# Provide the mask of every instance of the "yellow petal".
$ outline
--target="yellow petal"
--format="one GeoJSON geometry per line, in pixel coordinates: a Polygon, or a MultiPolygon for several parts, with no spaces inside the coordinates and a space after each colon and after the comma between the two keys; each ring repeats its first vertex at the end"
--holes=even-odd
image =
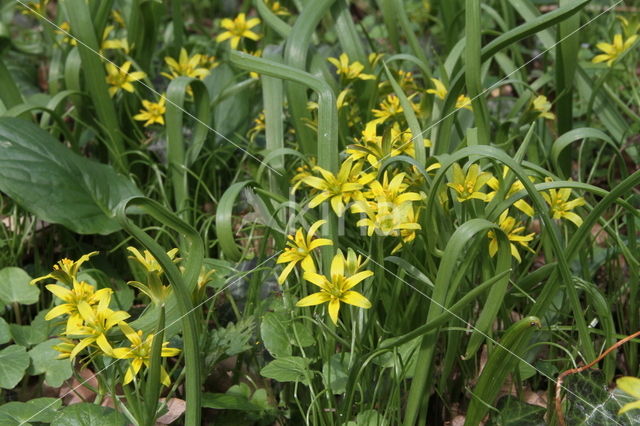
{"type": "Polygon", "coordinates": [[[329,301],[328,309],[329,315],[332,321],[336,326],[337,324],[340,306],[340,301],[337,299],[333,299],[329,301]]]}
{"type": "Polygon", "coordinates": [[[281,273],[278,278],[278,283],[281,285],[285,282],[288,276],[296,265],[297,261],[292,261],[285,267],[281,273]]]}
{"type": "Polygon", "coordinates": [[[49,311],[47,313],[45,316],[45,320],[50,320],[57,317],[62,315],[71,313],[74,310],[73,305],[69,304],[62,304],[57,306],[56,306],[49,311]]]}
{"type": "Polygon", "coordinates": [[[368,309],[372,306],[369,300],[365,297],[359,293],[354,291],[347,291],[342,295],[341,300],[342,302],[346,303],[366,309],[368,309]]]}
{"type": "Polygon", "coordinates": [[[62,300],[66,302],[70,302],[74,298],[74,294],[68,289],[59,285],[52,284],[45,286],[45,288],[62,300]]]}
{"type": "Polygon", "coordinates": [[[321,304],[331,300],[331,296],[325,292],[318,292],[310,295],[300,300],[296,304],[296,306],[300,307],[313,306],[321,304]]]}

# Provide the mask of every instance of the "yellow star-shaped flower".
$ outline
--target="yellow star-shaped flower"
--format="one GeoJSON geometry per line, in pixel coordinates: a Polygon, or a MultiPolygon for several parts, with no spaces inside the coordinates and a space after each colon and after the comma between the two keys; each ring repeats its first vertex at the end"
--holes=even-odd
{"type": "Polygon", "coordinates": [[[237,17],[232,20],[228,18],[223,19],[220,24],[226,31],[220,34],[216,37],[216,42],[221,42],[229,39],[231,48],[236,50],[242,38],[247,38],[256,41],[262,37],[250,30],[261,23],[260,18],[252,18],[247,21],[244,13],[240,13],[237,17]]]}
{"type": "Polygon", "coordinates": [[[332,260],[330,271],[331,275],[330,280],[326,276],[311,272],[304,272],[304,279],[319,287],[321,291],[305,297],[297,302],[295,306],[302,307],[313,306],[328,302],[328,309],[329,315],[333,323],[337,324],[341,302],[367,309],[372,306],[369,300],[361,294],[351,289],[365,279],[373,275],[373,272],[367,271],[358,272],[350,276],[345,276],[345,257],[340,251],[332,260]]]}

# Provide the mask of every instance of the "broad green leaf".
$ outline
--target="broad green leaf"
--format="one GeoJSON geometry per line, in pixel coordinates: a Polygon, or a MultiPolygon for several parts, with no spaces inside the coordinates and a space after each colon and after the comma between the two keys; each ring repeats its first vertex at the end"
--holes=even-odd
{"type": "Polygon", "coordinates": [[[309,367],[311,360],[294,356],[279,358],[271,362],[261,369],[260,374],[265,377],[273,379],[280,382],[300,382],[306,385],[310,384],[308,380],[312,373],[309,367]]]}
{"type": "Polygon", "coordinates": [[[53,347],[53,346],[62,342],[58,339],[51,339],[37,345],[28,352],[31,359],[31,363],[30,375],[36,375],[45,374],[45,383],[55,388],[61,386],[65,380],[72,376],[71,362],[67,359],[56,359],[59,354],[53,347]]]}
{"type": "Polygon", "coordinates": [[[512,396],[508,395],[500,399],[496,406],[498,412],[492,413],[488,426],[543,426],[546,424],[544,418],[546,411],[544,407],[528,404],[512,396]]]}
{"type": "Polygon", "coordinates": [[[27,305],[35,304],[39,300],[40,289],[36,286],[28,285],[32,278],[23,270],[17,267],[7,267],[0,270],[0,298],[5,304],[16,303],[27,305]]]}
{"type": "Polygon", "coordinates": [[[9,325],[12,337],[16,344],[27,347],[33,346],[46,340],[49,335],[49,323],[44,319],[45,311],[41,311],[31,322],[29,325],[25,325],[11,324],[9,325]]]}
{"type": "Polygon", "coordinates": [[[251,403],[246,396],[241,395],[209,393],[205,393],[203,396],[203,401],[202,406],[207,408],[216,409],[241,410],[242,411],[259,411],[261,408],[251,403]]]}
{"type": "Polygon", "coordinates": [[[75,232],[82,234],[108,234],[122,228],[112,217],[112,209],[121,201],[132,196],[141,195],[139,191],[129,179],[117,173],[109,166],[87,159],[73,152],[49,134],[34,124],[21,119],[2,117],[0,121],[0,190],[26,209],[44,221],[61,224],[75,232]]]}
{"type": "Polygon", "coordinates": [[[348,359],[349,353],[336,353],[331,356],[329,363],[325,363],[322,370],[325,383],[329,384],[332,392],[337,395],[342,394],[346,391],[346,387],[348,380],[348,359]]]}
{"type": "Polygon", "coordinates": [[[10,402],[0,406],[0,424],[4,426],[15,425],[30,425],[30,422],[39,422],[48,423],[52,421],[57,411],[62,404],[62,400],[57,398],[37,398],[26,402],[10,402]]]}
{"type": "Polygon", "coordinates": [[[260,404],[254,403],[255,396],[259,401],[262,396],[263,389],[259,389],[252,395],[251,389],[249,387],[246,383],[240,383],[229,388],[225,394],[215,393],[205,393],[203,396],[203,406],[208,408],[219,409],[239,410],[246,411],[259,411],[265,408],[260,404]]]}
{"type": "Polygon", "coordinates": [[[609,391],[603,372],[599,370],[587,370],[587,371],[570,375],[565,378],[564,385],[567,390],[564,394],[566,399],[565,418],[567,424],[578,424],[588,426],[629,425],[640,425],[640,417],[635,409],[621,415],[617,414],[622,406],[635,400],[632,396],[626,394],[617,389],[609,391]]]}
{"type": "Polygon", "coordinates": [[[63,408],[52,422],[50,426],[92,426],[96,425],[115,426],[126,425],[128,423],[123,415],[117,412],[113,408],[104,407],[90,403],[79,403],[63,408]]]}
{"type": "Polygon", "coordinates": [[[380,414],[375,410],[365,410],[358,414],[355,421],[349,421],[346,426],[385,426],[390,423],[380,414]]]}
{"type": "Polygon", "coordinates": [[[9,342],[11,339],[11,335],[9,325],[4,319],[4,318],[0,317],[0,345],[9,342]]]}
{"type": "Polygon", "coordinates": [[[261,337],[265,347],[274,358],[292,355],[292,349],[289,341],[286,318],[281,314],[269,312],[263,316],[260,328],[261,337]]]}
{"type": "Polygon", "coordinates": [[[24,347],[16,345],[12,345],[0,351],[0,388],[8,389],[12,389],[21,381],[30,362],[29,358],[24,347]]]}

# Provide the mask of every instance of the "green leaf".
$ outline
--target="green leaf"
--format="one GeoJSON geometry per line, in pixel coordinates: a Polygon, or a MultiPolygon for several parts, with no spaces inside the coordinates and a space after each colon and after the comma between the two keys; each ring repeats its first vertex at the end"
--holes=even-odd
{"type": "MultiPolygon", "coordinates": [[[[252,400],[251,391],[249,387],[246,383],[240,383],[242,384],[231,386],[225,394],[217,393],[205,393],[203,396],[203,407],[215,409],[223,409],[247,411],[259,411],[265,409],[262,406],[254,404],[252,400]]],[[[259,388],[256,393],[261,390],[259,388]]]]}
{"type": "Polygon", "coordinates": [[[8,342],[11,340],[11,336],[10,329],[8,323],[3,319],[5,318],[0,317],[0,345],[8,342]]]}
{"type": "Polygon", "coordinates": [[[26,402],[10,402],[0,406],[0,424],[4,426],[13,425],[31,425],[27,422],[41,422],[48,423],[52,421],[57,411],[62,404],[62,400],[57,398],[37,398],[26,402]]]}
{"type": "Polygon", "coordinates": [[[12,345],[0,351],[0,388],[8,389],[12,389],[20,382],[23,377],[25,372],[29,365],[29,358],[26,354],[26,350],[24,347],[16,345],[12,345]]]}
{"type": "Polygon", "coordinates": [[[239,354],[251,348],[249,341],[253,338],[254,326],[254,321],[253,317],[248,317],[241,320],[236,324],[230,323],[224,328],[215,329],[210,331],[204,344],[204,352],[207,353],[204,364],[211,367],[223,358],[239,354]]]}
{"type": "Polygon", "coordinates": [[[31,366],[30,375],[36,375],[45,374],[45,383],[55,388],[60,387],[64,381],[72,376],[71,362],[67,359],[56,359],[59,353],[52,347],[62,342],[58,339],[51,339],[37,345],[28,352],[31,359],[31,366]]]}
{"type": "Polygon", "coordinates": [[[466,415],[465,425],[478,425],[492,405],[509,373],[518,367],[518,362],[523,358],[534,330],[540,328],[540,320],[536,317],[529,316],[524,318],[510,326],[500,340],[500,344],[493,349],[473,391],[473,397],[466,415]]]}
{"type": "Polygon", "coordinates": [[[365,410],[358,414],[355,421],[349,421],[346,426],[385,426],[390,423],[380,414],[375,410],[365,410]]]}
{"type": "Polygon", "coordinates": [[[49,323],[44,319],[45,311],[41,311],[31,322],[31,324],[27,325],[9,324],[11,334],[15,343],[22,346],[29,347],[45,341],[48,337],[49,333],[49,323]]]}
{"type": "Polygon", "coordinates": [[[311,360],[294,356],[289,357],[282,357],[270,362],[259,372],[262,376],[273,379],[279,382],[300,382],[308,386],[310,373],[309,366],[311,360]]]}
{"type": "Polygon", "coordinates": [[[111,167],[77,155],[36,125],[20,119],[3,117],[0,121],[0,190],[26,209],[44,221],[61,224],[75,232],[82,234],[109,234],[122,228],[112,217],[111,211],[120,201],[140,193],[134,184],[127,178],[117,173],[111,167]]]}
{"type": "Polygon", "coordinates": [[[347,356],[351,354],[345,352],[333,354],[328,363],[323,364],[323,375],[325,383],[328,383],[327,389],[330,387],[332,392],[337,395],[342,394],[346,391],[346,387],[348,380],[348,361],[347,356]]]}
{"type": "Polygon", "coordinates": [[[567,424],[578,424],[587,426],[630,425],[640,425],[640,416],[633,410],[619,416],[618,411],[624,405],[636,399],[616,389],[610,393],[608,389],[604,374],[601,370],[588,370],[581,373],[572,374],[565,378],[564,382],[567,407],[565,411],[565,417],[567,424]]]}
{"type": "Polygon", "coordinates": [[[273,357],[277,358],[292,355],[292,350],[288,335],[286,320],[282,314],[269,312],[263,316],[260,328],[261,336],[265,347],[273,357]]]}
{"type": "Polygon", "coordinates": [[[492,414],[487,426],[543,426],[546,424],[544,418],[546,411],[544,407],[528,404],[520,400],[513,396],[509,395],[500,399],[496,406],[498,412],[492,414]]]}
{"type": "Polygon", "coordinates": [[[32,278],[23,269],[16,267],[7,267],[0,270],[0,298],[5,304],[16,303],[27,305],[35,304],[39,300],[40,289],[36,286],[28,285],[32,278]]]}
{"type": "Polygon", "coordinates": [[[111,408],[99,406],[91,403],[79,403],[67,407],[62,410],[52,422],[50,426],[92,426],[96,425],[113,426],[125,425],[128,423],[123,416],[111,408]]]}

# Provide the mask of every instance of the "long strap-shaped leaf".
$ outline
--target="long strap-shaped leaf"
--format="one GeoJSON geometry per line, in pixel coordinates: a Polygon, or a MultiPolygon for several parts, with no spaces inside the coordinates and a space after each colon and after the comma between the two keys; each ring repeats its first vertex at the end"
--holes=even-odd
{"type": "Polygon", "coordinates": [[[200,272],[204,255],[204,246],[202,240],[196,230],[158,203],[145,197],[132,197],[120,203],[114,211],[116,217],[126,231],[130,234],[151,253],[161,266],[169,281],[176,297],[181,319],[184,343],[184,352],[186,368],[186,425],[200,425],[200,420],[201,381],[200,368],[200,356],[198,340],[198,327],[196,321],[196,311],[193,307],[191,295],[200,272]],[[152,238],[129,219],[128,214],[133,208],[137,212],[142,212],[151,216],[159,222],[173,229],[185,237],[190,244],[188,253],[184,253],[185,263],[185,270],[183,274],[167,255],[164,249],[152,238]]]}
{"type": "MultiPolygon", "coordinates": [[[[552,26],[572,16],[580,11],[591,0],[578,0],[568,5],[563,6],[553,11],[537,17],[501,35],[489,43],[481,49],[480,63],[483,63],[494,56],[493,55],[504,48],[529,36],[552,26]]],[[[461,92],[465,82],[465,75],[464,71],[459,71],[453,79],[443,106],[442,114],[447,118],[442,121],[438,126],[438,139],[433,143],[436,143],[435,152],[438,154],[447,152],[449,148],[449,143],[452,125],[453,115],[447,116],[452,110],[456,102],[457,98],[461,92]]]]}
{"type": "MultiPolygon", "coordinates": [[[[459,267],[458,262],[462,257],[469,242],[491,230],[496,233],[499,240],[498,258],[496,270],[498,274],[510,269],[511,259],[509,242],[505,234],[498,225],[483,219],[476,218],[468,221],[461,225],[454,233],[450,239],[444,251],[441,264],[438,269],[426,323],[430,323],[447,311],[456,293],[460,279],[453,279],[458,269],[467,267],[472,259],[467,257],[465,266],[459,267]]],[[[430,372],[433,367],[433,361],[440,328],[436,328],[422,337],[420,349],[417,355],[416,367],[409,394],[404,422],[405,426],[411,426],[415,424],[420,411],[424,408],[425,392],[430,372]]],[[[509,279],[508,274],[504,274],[503,278],[491,288],[485,307],[478,321],[476,332],[469,345],[469,351],[482,340],[489,326],[493,322],[504,297],[509,279]]]]}
{"type": "MultiPolygon", "coordinates": [[[[441,162],[443,166],[438,171],[434,179],[434,183],[427,199],[426,217],[430,217],[433,211],[439,185],[443,180],[448,167],[454,162],[467,157],[476,155],[487,158],[491,158],[507,166],[522,183],[533,204],[536,211],[540,216],[548,233],[551,244],[553,248],[553,253],[556,257],[560,276],[560,282],[565,284],[564,287],[568,294],[579,334],[581,346],[588,360],[596,357],[592,342],[589,338],[589,332],[584,317],[576,289],[572,284],[572,275],[570,271],[565,248],[562,244],[558,228],[550,216],[548,207],[533,183],[529,180],[527,174],[518,162],[501,150],[488,146],[475,146],[462,149],[451,155],[441,162]]],[[[558,280],[549,280],[545,287],[558,287],[558,280]]],[[[584,228],[584,224],[579,229],[584,228]]]]}
{"type": "MultiPolygon", "coordinates": [[[[335,0],[318,0],[308,3],[296,21],[288,37],[285,48],[284,61],[289,67],[305,71],[307,55],[313,33],[321,19],[328,11],[335,0]]],[[[312,132],[305,124],[305,119],[311,119],[307,106],[306,84],[290,80],[292,83],[287,84],[287,90],[288,104],[299,141],[303,152],[309,154],[313,152],[312,132]]]]}
{"type": "Polygon", "coordinates": [[[105,131],[103,138],[115,166],[121,172],[128,172],[127,162],[124,153],[124,143],[119,131],[120,127],[118,121],[114,104],[108,93],[104,66],[100,58],[96,53],[100,49],[87,3],[83,0],[65,0],[63,4],[71,25],[73,35],[81,41],[77,47],[82,61],[82,67],[85,77],[85,83],[99,118],[105,131]]]}
{"type": "MultiPolygon", "coordinates": [[[[293,82],[309,87],[318,94],[318,123],[317,156],[319,166],[334,173],[338,171],[338,116],[335,96],[333,91],[327,82],[304,71],[262,58],[258,58],[248,54],[232,50],[230,54],[230,61],[241,68],[269,76],[293,82]]],[[[326,235],[331,239],[337,242],[337,218],[333,215],[329,215],[329,221],[326,235]]],[[[328,271],[333,252],[332,246],[326,246],[322,248],[325,267],[328,271]]]]}
{"type": "Polygon", "coordinates": [[[180,76],[171,81],[167,89],[167,100],[166,123],[168,146],[167,150],[170,176],[173,185],[176,209],[183,219],[190,223],[188,212],[186,211],[188,198],[187,169],[197,158],[205,142],[208,132],[208,126],[211,120],[211,112],[209,106],[209,94],[203,82],[194,78],[180,76]],[[196,109],[195,113],[196,121],[191,144],[187,149],[183,136],[184,106],[189,87],[193,92],[193,98],[196,109]]]}
{"type": "Polygon", "coordinates": [[[474,389],[474,395],[466,415],[465,426],[477,426],[489,410],[499,392],[508,374],[516,368],[519,362],[524,355],[533,332],[541,326],[540,320],[536,317],[531,316],[522,319],[509,328],[500,341],[500,345],[496,347],[489,357],[474,389]]]}

